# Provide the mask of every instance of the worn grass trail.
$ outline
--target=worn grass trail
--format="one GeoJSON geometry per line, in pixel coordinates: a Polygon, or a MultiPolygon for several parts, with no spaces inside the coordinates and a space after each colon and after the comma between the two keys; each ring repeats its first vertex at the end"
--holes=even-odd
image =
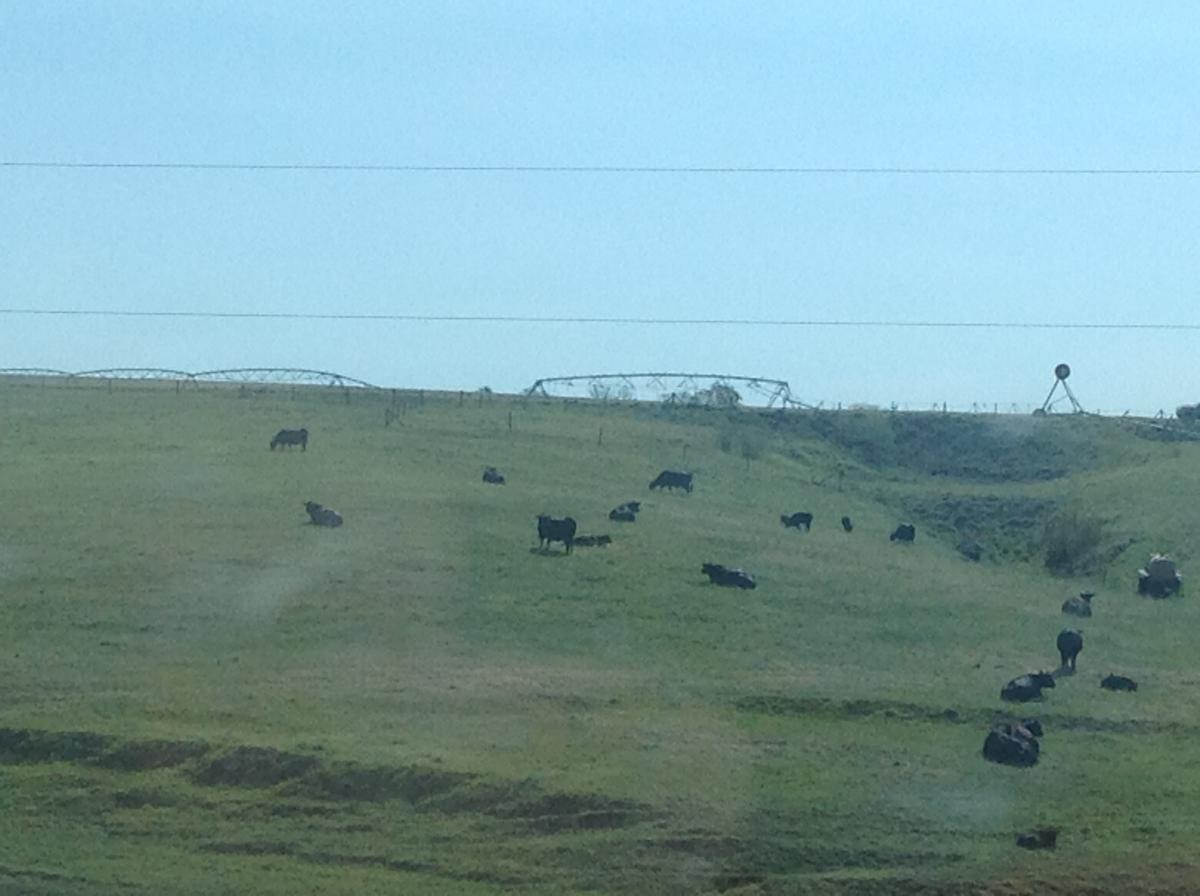
{"type": "Polygon", "coordinates": [[[1191,637],[1198,618],[1194,600],[1144,601],[1132,596],[1132,572],[1150,548],[1169,547],[1188,569],[1200,515],[1200,452],[1194,444],[1146,441],[1115,421],[1008,420],[850,415],[783,420],[641,407],[466,401],[433,395],[385,429],[382,404],[325,393],[0,388],[0,497],[6,510],[0,537],[0,892],[760,892],[764,893],[1011,892],[1128,892],[1153,882],[1184,893],[1197,888],[1200,698],[1191,637]],[[1107,541],[1086,581],[1099,589],[1078,672],[1030,710],[1046,722],[1042,763],[1025,772],[986,764],[978,753],[1008,677],[1055,664],[1060,602],[1081,583],[1049,577],[1037,560],[1036,533],[1045,516],[1067,506],[1104,517],[1107,541]],[[611,532],[614,544],[563,556],[536,552],[535,515],[573,515],[584,533],[611,532]],[[712,588],[698,570],[708,560],[747,567],[760,581],[753,593],[712,588]],[[1055,855],[1017,851],[1013,833],[1044,823],[1062,828],[1055,855]],[[694,495],[647,493],[646,484],[664,466],[696,471],[694,495]],[[998,539],[983,563],[968,563],[955,552],[956,528],[998,539]],[[302,503],[311,498],[345,514],[342,530],[306,526],[302,503]],[[275,430],[305,425],[312,433],[309,451],[267,451],[275,430]],[[916,508],[919,537],[912,547],[889,544],[887,532],[916,508]],[[1136,695],[1104,693],[1098,678],[1114,670],[1143,683],[1136,695]],[[609,523],[606,511],[631,498],[644,502],[637,524],[609,523]],[[811,533],[782,529],[778,514],[803,509],[817,516],[811,533]],[[479,482],[486,464],[509,477],[501,488],[479,482]]]}

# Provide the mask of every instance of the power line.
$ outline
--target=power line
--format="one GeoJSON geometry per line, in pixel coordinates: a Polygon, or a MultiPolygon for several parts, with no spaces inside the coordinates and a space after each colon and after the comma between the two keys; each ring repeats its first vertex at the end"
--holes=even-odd
{"type": "Polygon", "coordinates": [[[210,171],[281,172],[352,172],[356,173],[473,174],[513,173],[542,174],[813,175],[954,176],[1026,176],[1191,177],[1200,175],[1200,168],[1035,167],[843,166],[724,166],[582,165],[465,165],[255,163],[144,162],[136,161],[101,162],[95,161],[72,162],[27,160],[0,161],[0,168],[15,169],[210,171]]]}
{"type": "Polygon", "coordinates": [[[659,326],[842,328],[1024,330],[1181,331],[1200,331],[1200,323],[1173,322],[1155,323],[1120,323],[1038,322],[903,320],[706,318],[626,317],[588,317],[509,315],[281,312],[257,311],[182,311],[115,309],[58,309],[0,308],[0,315],[16,316],[262,320],[502,324],[636,325],[659,326]]]}

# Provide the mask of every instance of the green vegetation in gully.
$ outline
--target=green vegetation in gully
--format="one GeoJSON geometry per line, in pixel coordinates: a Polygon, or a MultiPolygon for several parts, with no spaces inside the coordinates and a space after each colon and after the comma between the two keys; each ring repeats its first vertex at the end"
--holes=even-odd
{"type": "Polygon", "coordinates": [[[429,395],[384,427],[386,395],[297,390],[42,387],[11,379],[0,386],[0,619],[0,892],[27,893],[619,893],[1194,892],[1200,885],[1200,757],[1194,597],[1150,601],[1134,596],[1134,572],[1151,549],[1171,550],[1186,575],[1196,555],[1200,448],[1133,421],[802,412],[781,414],[429,395]],[[1077,673],[1023,711],[1044,721],[1043,761],[1026,771],[985,763],[979,752],[990,721],[1015,710],[997,697],[1009,677],[1055,665],[1061,601],[1086,586],[1098,592],[1077,673]],[[538,554],[534,518],[539,512],[576,517],[582,533],[611,533],[610,547],[538,554]],[[704,560],[746,567],[760,583],[751,593],[712,587],[699,572],[704,560]],[[663,467],[695,471],[694,494],[647,493],[647,482],[663,467]],[[1061,829],[1055,853],[1016,849],[1015,833],[1044,825],[1061,829]],[[267,450],[275,429],[305,425],[312,433],[308,452],[267,450]],[[304,524],[308,498],[341,510],[347,524],[333,531],[304,524]],[[1109,694],[1097,682],[1110,671],[1138,679],[1137,694],[1109,694]],[[609,523],[606,511],[631,498],[644,502],[636,524],[609,523]],[[783,529],[778,515],[803,508],[816,514],[811,533],[783,529]],[[890,529],[909,517],[919,526],[915,545],[889,544],[890,529]],[[503,488],[479,481],[486,464],[506,473],[503,488]],[[955,550],[964,538],[984,549],[979,563],[955,550]]]}

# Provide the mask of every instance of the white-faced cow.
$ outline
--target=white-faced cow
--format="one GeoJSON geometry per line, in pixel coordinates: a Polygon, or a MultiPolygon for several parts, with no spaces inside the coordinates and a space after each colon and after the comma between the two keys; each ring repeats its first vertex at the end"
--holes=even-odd
{"type": "Polygon", "coordinates": [[[308,501],[304,505],[313,525],[329,527],[340,527],[343,523],[343,518],[337,511],[327,508],[316,502],[308,501]]]}
{"type": "Polygon", "coordinates": [[[813,519],[813,514],[806,512],[799,511],[789,515],[784,513],[780,518],[782,524],[785,528],[789,527],[798,529],[802,527],[807,531],[811,531],[811,526],[813,519]]]}

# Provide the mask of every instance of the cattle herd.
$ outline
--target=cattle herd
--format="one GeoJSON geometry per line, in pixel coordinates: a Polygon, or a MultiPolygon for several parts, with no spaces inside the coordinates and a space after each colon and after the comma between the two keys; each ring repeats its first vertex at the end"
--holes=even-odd
{"type": "MultiPolygon", "coordinates": [[[[1038,762],[1043,727],[1039,720],[1026,718],[1019,721],[1001,720],[992,726],[986,737],[982,755],[992,762],[1029,768],[1038,762]]],[[[1040,671],[1023,674],[1008,681],[999,691],[1002,701],[1021,703],[1044,700],[1044,691],[1055,688],[1057,678],[1074,674],[1084,643],[1082,630],[1067,628],[1058,633],[1056,641],[1060,664],[1055,672],[1040,671]]],[[[536,516],[539,551],[547,551],[556,543],[563,545],[563,554],[570,554],[574,547],[603,547],[613,542],[610,535],[579,534],[576,521],[572,517],[556,518],[544,514],[536,516]]],[[[1174,594],[1182,580],[1171,562],[1155,554],[1147,570],[1139,570],[1139,592],[1160,596],[1153,589],[1174,594]]],[[[754,577],[743,569],[705,561],[700,570],[713,585],[749,590],[758,587],[754,577]]],[[[693,473],[663,469],[649,484],[649,490],[681,490],[690,495],[695,487],[693,473]]],[[[313,525],[338,528],[344,522],[340,513],[309,500],[304,506],[313,525]]],[[[1061,604],[1062,614],[1085,618],[1092,617],[1094,592],[1083,592],[1061,604]]],[[[307,448],[308,430],[280,430],[270,442],[270,449],[299,445],[303,452],[307,448]]],[[[1054,848],[1057,830],[1045,829],[1018,837],[1018,845],[1028,848],[1054,848]]],[[[640,500],[629,500],[613,508],[607,516],[612,522],[635,523],[642,508],[640,500]]],[[[780,523],[786,528],[810,531],[815,518],[811,512],[799,511],[780,515],[780,523]]],[[[1125,676],[1110,674],[1101,680],[1101,688],[1112,691],[1136,692],[1138,683],[1125,676]]],[[[911,544],[917,532],[912,523],[901,523],[889,534],[890,541],[911,544]]],[[[481,478],[486,484],[503,485],[507,480],[495,467],[487,466],[481,478]]],[[[854,524],[848,515],[840,520],[844,533],[854,532],[854,524]]]]}

